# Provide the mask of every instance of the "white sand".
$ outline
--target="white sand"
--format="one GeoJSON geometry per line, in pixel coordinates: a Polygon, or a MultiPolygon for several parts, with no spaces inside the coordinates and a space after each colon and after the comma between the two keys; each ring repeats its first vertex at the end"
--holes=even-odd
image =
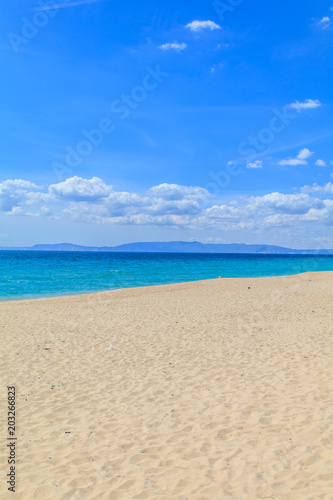
{"type": "Polygon", "coordinates": [[[1,458],[0,499],[139,499],[171,499],[185,500],[214,499],[251,499],[302,500],[333,499],[333,271],[270,279],[221,279],[182,284],[122,290],[72,297],[0,303],[1,363],[1,458]],[[6,492],[7,454],[6,403],[7,385],[15,385],[17,392],[17,494],[6,492]]]}

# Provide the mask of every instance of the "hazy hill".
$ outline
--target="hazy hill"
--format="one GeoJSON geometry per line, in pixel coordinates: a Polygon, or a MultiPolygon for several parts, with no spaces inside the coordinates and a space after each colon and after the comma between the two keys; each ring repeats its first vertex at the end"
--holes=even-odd
{"type": "Polygon", "coordinates": [[[1,250],[18,250],[41,251],[78,251],[101,252],[144,252],[167,253],[236,253],[259,254],[323,254],[333,255],[333,249],[324,249],[314,250],[308,249],[304,250],[287,248],[278,246],[253,244],[255,245],[239,244],[205,244],[198,242],[194,242],[173,241],[171,242],[146,242],[130,243],[112,247],[94,247],[77,245],[69,243],[51,244],[38,244],[31,247],[18,247],[14,248],[6,247],[1,248],[1,250]]]}

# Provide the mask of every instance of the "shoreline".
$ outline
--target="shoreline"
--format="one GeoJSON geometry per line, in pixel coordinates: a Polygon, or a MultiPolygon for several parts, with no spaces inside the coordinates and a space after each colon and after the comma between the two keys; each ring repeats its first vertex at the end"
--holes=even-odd
{"type": "Polygon", "coordinates": [[[4,299],[0,298],[0,304],[4,303],[36,301],[44,300],[59,299],[70,298],[107,293],[115,292],[121,290],[144,289],[148,289],[154,287],[165,287],[170,286],[204,282],[207,281],[212,281],[221,279],[224,280],[241,280],[252,279],[250,280],[274,279],[300,276],[305,274],[328,273],[333,273],[333,271],[305,271],[300,273],[295,274],[253,277],[221,277],[199,280],[168,283],[149,285],[141,285],[129,287],[117,288],[106,290],[94,291],[90,291],[72,294],[71,292],[65,295],[56,295],[48,296],[50,295],[28,298],[14,298],[4,299]]]}

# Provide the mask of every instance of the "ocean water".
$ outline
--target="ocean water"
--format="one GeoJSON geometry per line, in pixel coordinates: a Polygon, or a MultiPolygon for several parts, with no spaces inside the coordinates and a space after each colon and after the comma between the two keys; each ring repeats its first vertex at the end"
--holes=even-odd
{"type": "Polygon", "coordinates": [[[309,271],[333,271],[333,256],[289,255],[218,254],[185,254],[121,253],[65,252],[8,251],[0,251],[0,301],[37,298],[88,293],[123,288],[183,282],[223,277],[267,277],[297,274],[309,271]]]}

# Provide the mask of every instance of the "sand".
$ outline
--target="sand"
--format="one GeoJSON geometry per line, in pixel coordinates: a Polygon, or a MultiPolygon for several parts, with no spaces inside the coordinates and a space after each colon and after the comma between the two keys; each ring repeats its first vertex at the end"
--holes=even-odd
{"type": "Polygon", "coordinates": [[[121,290],[71,297],[0,303],[1,353],[1,458],[0,499],[138,499],[174,499],[185,500],[214,499],[277,499],[282,500],[333,499],[333,271],[267,279],[219,279],[181,284],[121,290]],[[7,493],[6,407],[7,385],[17,387],[17,494],[7,493]]]}

